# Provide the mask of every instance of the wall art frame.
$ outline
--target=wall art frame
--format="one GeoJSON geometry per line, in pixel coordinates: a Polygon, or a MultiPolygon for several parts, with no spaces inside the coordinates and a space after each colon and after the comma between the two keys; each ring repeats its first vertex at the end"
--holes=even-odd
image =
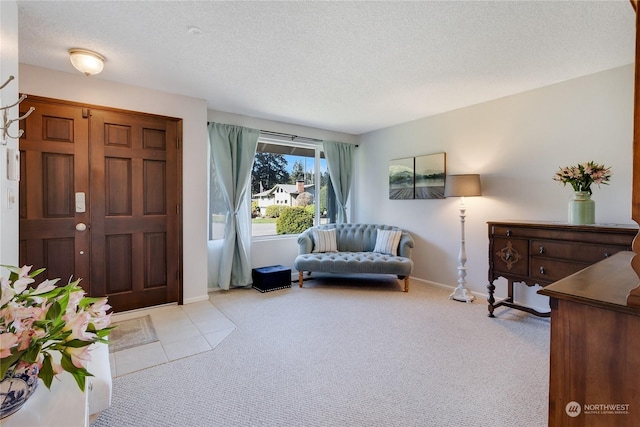
{"type": "Polygon", "coordinates": [[[414,166],[415,164],[414,157],[391,160],[390,162],[388,171],[389,183],[389,199],[396,200],[415,199],[415,171],[414,166]]]}
{"type": "Polygon", "coordinates": [[[446,172],[446,153],[442,152],[432,154],[406,158],[394,159],[390,161],[388,173],[389,179],[389,199],[394,200],[421,199],[444,199],[445,182],[446,172]]]}

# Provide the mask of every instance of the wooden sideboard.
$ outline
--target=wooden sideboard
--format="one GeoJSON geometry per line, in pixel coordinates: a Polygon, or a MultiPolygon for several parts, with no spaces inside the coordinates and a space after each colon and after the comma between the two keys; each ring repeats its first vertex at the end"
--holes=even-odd
{"type": "Polygon", "coordinates": [[[549,418],[549,427],[640,427],[640,308],[627,305],[628,292],[637,286],[638,277],[630,265],[634,252],[620,252],[615,255],[538,291],[542,295],[549,296],[551,309],[549,418]]]}
{"type": "Polygon", "coordinates": [[[541,317],[549,317],[551,313],[543,312],[519,304],[514,301],[513,285],[517,282],[523,282],[528,286],[539,285],[544,287],[581,270],[618,252],[631,250],[633,240],[638,231],[637,227],[626,225],[572,225],[556,222],[526,222],[488,222],[489,245],[488,302],[489,317],[494,317],[494,310],[501,306],[522,310],[541,317]],[[500,277],[507,279],[507,297],[497,302],[494,297],[495,286],[493,282],[500,277]]]}

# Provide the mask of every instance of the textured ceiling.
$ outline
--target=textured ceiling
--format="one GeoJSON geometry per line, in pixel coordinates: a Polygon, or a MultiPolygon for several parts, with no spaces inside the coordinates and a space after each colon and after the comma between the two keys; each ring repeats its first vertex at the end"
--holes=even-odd
{"type": "Polygon", "coordinates": [[[93,49],[108,58],[102,74],[92,77],[204,99],[211,109],[355,134],[363,133],[631,63],[634,58],[634,14],[629,1],[490,1],[349,2],[201,1],[19,1],[19,61],[23,63],[74,73],[67,54],[69,47],[93,49]],[[202,36],[189,35],[188,28],[194,26],[202,30],[202,36]]]}

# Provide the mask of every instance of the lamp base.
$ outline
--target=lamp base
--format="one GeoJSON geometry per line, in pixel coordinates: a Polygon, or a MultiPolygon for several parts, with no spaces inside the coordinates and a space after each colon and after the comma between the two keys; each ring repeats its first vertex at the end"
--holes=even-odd
{"type": "Polygon", "coordinates": [[[461,285],[458,285],[455,289],[453,293],[449,296],[449,300],[450,299],[463,302],[470,303],[475,299],[475,296],[467,289],[461,285]]]}

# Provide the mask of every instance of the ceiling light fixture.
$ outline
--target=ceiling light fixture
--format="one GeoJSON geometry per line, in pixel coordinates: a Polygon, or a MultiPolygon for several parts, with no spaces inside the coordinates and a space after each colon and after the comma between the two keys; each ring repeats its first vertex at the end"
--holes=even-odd
{"type": "Polygon", "coordinates": [[[70,60],[73,66],[79,71],[88,76],[100,73],[103,70],[105,59],[102,55],[85,49],[74,48],[69,50],[70,60]]]}
{"type": "Polygon", "coordinates": [[[193,26],[191,27],[189,27],[187,31],[190,35],[198,37],[202,36],[204,33],[200,28],[193,26]]]}

